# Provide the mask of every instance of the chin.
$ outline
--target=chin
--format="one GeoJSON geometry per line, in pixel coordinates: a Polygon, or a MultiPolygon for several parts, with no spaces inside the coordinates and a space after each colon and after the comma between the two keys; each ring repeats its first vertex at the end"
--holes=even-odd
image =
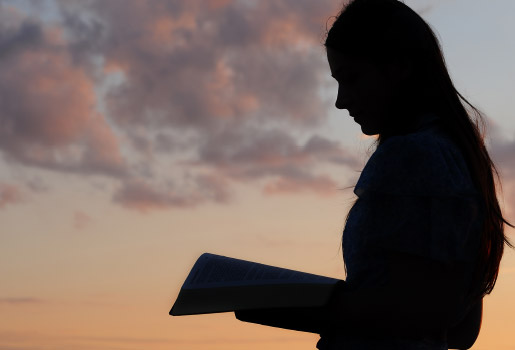
{"type": "Polygon", "coordinates": [[[365,135],[370,136],[374,136],[379,134],[379,128],[364,124],[360,124],[362,133],[365,135]]]}
{"type": "Polygon", "coordinates": [[[377,132],[363,132],[362,130],[362,132],[364,136],[364,138],[377,138],[379,137],[379,133],[377,132]]]}
{"type": "Polygon", "coordinates": [[[378,134],[378,132],[372,131],[362,127],[361,128],[362,133],[365,135],[369,136],[373,136],[378,134]]]}

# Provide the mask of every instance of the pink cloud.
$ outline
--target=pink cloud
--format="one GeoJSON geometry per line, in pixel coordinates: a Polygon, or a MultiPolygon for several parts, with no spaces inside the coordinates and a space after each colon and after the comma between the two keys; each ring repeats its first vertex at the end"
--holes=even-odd
{"type": "Polygon", "coordinates": [[[123,172],[124,162],[119,152],[117,139],[106,122],[104,117],[96,112],[96,98],[93,81],[88,77],[84,68],[76,65],[71,56],[64,48],[65,43],[61,31],[55,27],[43,27],[39,24],[27,21],[21,21],[4,33],[0,40],[3,41],[3,63],[0,69],[0,92],[3,97],[0,103],[0,148],[8,160],[34,166],[68,171],[112,174],[123,172]]]}
{"type": "Polygon", "coordinates": [[[80,230],[85,228],[89,226],[93,221],[93,219],[87,214],[81,211],[75,211],[75,212],[73,216],[73,225],[76,229],[80,230]]]}
{"type": "Polygon", "coordinates": [[[120,69],[127,78],[125,83],[111,92],[107,101],[111,112],[120,123],[137,124],[151,121],[168,127],[179,126],[207,127],[219,118],[240,120],[254,115],[258,106],[260,118],[281,118],[297,124],[323,122],[325,103],[318,97],[317,89],[327,69],[320,41],[325,29],[325,20],[336,11],[338,5],[331,1],[289,3],[285,1],[248,3],[236,1],[212,2],[206,6],[204,2],[145,2],[129,0],[123,3],[98,1],[72,1],[60,3],[68,25],[67,29],[78,41],[75,46],[82,49],[93,40],[97,43],[84,55],[101,54],[107,67],[120,69]],[[95,21],[85,22],[80,13],[93,13],[95,21]]]}
{"type": "MultiPolygon", "coordinates": [[[[0,102],[0,150],[6,160],[27,166],[74,173],[82,176],[107,175],[120,185],[111,197],[116,204],[144,212],[152,209],[191,208],[206,202],[225,203],[232,199],[232,184],[264,180],[267,184],[265,193],[288,194],[307,190],[325,196],[338,183],[327,174],[315,172],[319,165],[356,166],[356,159],[337,142],[316,134],[316,128],[326,122],[328,108],[334,108],[318,92],[329,73],[321,43],[327,18],[335,13],[340,5],[330,1],[300,1],[248,2],[225,0],[197,1],[69,1],[57,3],[61,16],[60,22],[48,23],[36,18],[0,16],[0,55],[4,63],[0,70],[0,93],[5,97],[0,102]],[[191,174],[171,187],[162,179],[179,177],[182,172],[191,174]],[[295,136],[300,134],[308,139],[302,142],[295,136]],[[164,157],[171,163],[163,166],[164,157]]],[[[82,228],[82,218],[78,215],[73,221],[82,228]]]]}
{"type": "Polygon", "coordinates": [[[9,184],[4,184],[0,183],[0,209],[4,208],[8,205],[15,204],[21,201],[22,200],[22,196],[21,191],[17,186],[9,184]]]}
{"type": "Polygon", "coordinates": [[[124,182],[117,192],[113,195],[113,201],[129,209],[137,210],[141,212],[145,212],[156,209],[166,209],[171,207],[178,208],[190,208],[195,206],[201,201],[200,198],[190,195],[177,195],[170,191],[161,191],[155,188],[151,185],[140,180],[129,180],[131,181],[124,182]]]}

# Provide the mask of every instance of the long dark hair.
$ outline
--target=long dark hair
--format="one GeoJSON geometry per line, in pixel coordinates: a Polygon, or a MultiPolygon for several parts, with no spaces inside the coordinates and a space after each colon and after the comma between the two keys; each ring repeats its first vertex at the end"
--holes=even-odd
{"type": "MultiPolygon", "coordinates": [[[[484,140],[486,127],[483,114],[456,90],[448,73],[442,51],[438,40],[428,24],[415,12],[403,3],[396,0],[355,0],[343,7],[327,34],[325,46],[334,50],[373,60],[378,63],[401,59],[410,61],[413,67],[412,76],[408,83],[409,88],[404,91],[407,101],[411,101],[421,111],[434,113],[440,117],[443,130],[459,147],[465,158],[474,183],[480,193],[484,208],[483,226],[481,232],[480,247],[472,290],[470,294],[471,299],[476,300],[493,291],[498,275],[505,242],[509,247],[514,248],[504,233],[504,224],[514,227],[503,216],[496,194],[496,183],[501,184],[498,172],[486,149],[484,140]]],[[[398,119],[389,121],[393,126],[378,136],[377,145],[381,145],[390,136],[409,132],[412,126],[409,119],[401,115],[398,119]]]]}

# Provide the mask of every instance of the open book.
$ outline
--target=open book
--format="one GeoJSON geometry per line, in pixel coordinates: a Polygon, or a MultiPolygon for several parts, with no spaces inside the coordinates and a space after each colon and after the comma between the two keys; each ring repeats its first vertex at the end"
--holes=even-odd
{"type": "Polygon", "coordinates": [[[197,260],[185,281],[169,314],[173,316],[225,312],[266,308],[307,307],[313,307],[322,306],[327,302],[338,279],[301,272],[208,253],[204,253],[197,260]]]}

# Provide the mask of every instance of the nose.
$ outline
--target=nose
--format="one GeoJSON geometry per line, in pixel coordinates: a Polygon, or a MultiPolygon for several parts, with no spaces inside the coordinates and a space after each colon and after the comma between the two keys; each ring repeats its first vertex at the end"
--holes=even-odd
{"type": "Polygon", "coordinates": [[[335,103],[335,107],[338,109],[347,109],[349,104],[348,96],[346,94],[342,86],[342,84],[339,84],[338,87],[338,91],[337,98],[335,103]]]}

